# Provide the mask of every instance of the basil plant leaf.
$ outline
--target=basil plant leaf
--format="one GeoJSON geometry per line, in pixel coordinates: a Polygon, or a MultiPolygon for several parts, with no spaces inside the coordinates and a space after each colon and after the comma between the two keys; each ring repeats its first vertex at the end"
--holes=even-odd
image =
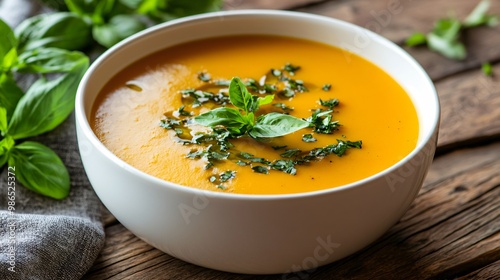
{"type": "Polygon", "coordinates": [[[222,107],[223,108],[218,108],[199,115],[194,118],[194,122],[201,125],[211,127],[220,126],[225,126],[228,130],[241,133],[241,131],[244,127],[248,125],[248,120],[237,110],[232,108],[228,108],[222,107]]]}
{"type": "Polygon", "coordinates": [[[52,80],[41,78],[34,83],[20,100],[11,118],[7,132],[10,135],[15,139],[25,138],[35,136],[44,133],[53,129],[65,120],[74,108],[74,100],[79,82],[88,66],[88,60],[85,56],[73,71],[63,74],[52,80]]]}
{"type": "Polygon", "coordinates": [[[2,107],[0,107],[0,131],[2,131],[2,132],[7,130],[8,123],[7,116],[7,112],[6,108],[2,107]]]}
{"type": "Polygon", "coordinates": [[[16,170],[16,177],[19,182],[29,189],[40,194],[57,199],[63,199],[69,194],[70,186],[70,180],[68,171],[62,161],[55,152],[46,146],[36,142],[27,141],[15,146],[11,149],[8,161],[10,166],[15,166],[16,170]]]}
{"type": "Polygon", "coordinates": [[[8,135],[0,141],[0,167],[2,167],[7,161],[9,157],[10,151],[15,144],[15,141],[8,135]]]}
{"type": "Polygon", "coordinates": [[[248,113],[254,110],[255,108],[253,105],[254,101],[253,96],[248,90],[243,82],[239,78],[235,77],[231,80],[229,87],[229,97],[232,104],[238,108],[248,113]]]}
{"type": "Polygon", "coordinates": [[[50,14],[44,14],[32,17],[24,21],[14,30],[19,42],[18,50],[23,51],[35,49],[43,47],[53,47],[71,50],[80,50],[87,46],[91,41],[91,27],[89,23],[77,15],[69,12],[61,12],[50,14]]]}
{"type": "Polygon", "coordinates": [[[282,136],[288,134],[310,126],[309,122],[289,115],[278,113],[273,112],[262,116],[258,118],[257,122],[253,128],[248,132],[251,137],[256,138],[265,138],[282,136]]]}
{"type": "Polygon", "coordinates": [[[7,120],[11,120],[10,119],[19,101],[24,94],[23,90],[18,86],[15,80],[11,74],[7,73],[2,73],[0,76],[0,106],[5,108],[7,113],[7,120]]]}
{"type": "Polygon", "coordinates": [[[122,40],[146,28],[146,25],[141,20],[134,16],[130,15],[117,15],[112,17],[108,23],[101,25],[95,25],[92,30],[93,36],[96,41],[103,46],[110,47],[122,40]]]}
{"type": "Polygon", "coordinates": [[[17,40],[12,29],[3,21],[0,18],[0,73],[1,73],[7,70],[15,63],[17,56],[16,48],[17,46],[17,40]]]}
{"type": "Polygon", "coordinates": [[[139,12],[147,12],[146,14],[153,18],[157,19],[159,21],[167,21],[173,19],[187,16],[197,14],[217,11],[221,9],[223,0],[200,0],[196,1],[176,0],[147,0],[143,2],[149,2],[147,6],[143,4],[140,8],[139,12]]]}
{"type": "MultiPolygon", "coordinates": [[[[145,5],[147,1],[148,2],[151,2],[153,1],[137,0],[118,0],[121,4],[131,9],[138,10],[141,5],[145,5]]],[[[158,2],[157,0],[152,2],[154,2],[158,2]]]]}
{"type": "Polygon", "coordinates": [[[40,73],[70,72],[83,60],[85,59],[85,55],[77,51],[72,51],[56,48],[42,48],[40,49],[36,49],[24,52],[19,56],[19,60],[15,70],[19,72],[40,73]]]}
{"type": "Polygon", "coordinates": [[[105,20],[111,13],[115,7],[115,0],[65,0],[66,4],[70,12],[72,12],[79,16],[84,18],[88,18],[95,24],[104,24],[105,20]]]}

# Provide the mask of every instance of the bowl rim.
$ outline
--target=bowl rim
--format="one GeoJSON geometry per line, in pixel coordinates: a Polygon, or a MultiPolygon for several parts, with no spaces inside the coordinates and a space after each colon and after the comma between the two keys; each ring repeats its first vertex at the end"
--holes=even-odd
{"type": "Polygon", "coordinates": [[[247,10],[219,11],[185,17],[173,20],[150,27],[123,40],[102,53],[90,66],[81,80],[78,87],[75,103],[75,115],[76,123],[94,148],[114,163],[120,166],[133,175],[163,188],[170,188],[175,191],[187,193],[194,195],[215,198],[241,200],[278,200],[320,196],[340,192],[351,191],[365,184],[382,178],[408,163],[430,142],[439,129],[440,113],[439,95],[432,81],[421,65],[409,54],[390,40],[363,27],[341,20],[325,16],[295,11],[246,9],[247,10]],[[421,139],[410,153],[391,166],[366,178],[344,185],[319,190],[285,194],[247,194],[219,192],[186,186],[158,178],[134,167],[114,154],[99,140],[90,126],[84,106],[85,89],[86,85],[96,69],[102,63],[117,50],[125,47],[129,43],[155,33],[163,29],[188,23],[192,24],[209,20],[221,20],[225,18],[241,16],[290,17],[329,23],[333,25],[345,27],[368,34],[374,41],[398,55],[409,63],[413,69],[430,87],[433,98],[433,112],[436,112],[429,130],[424,132],[421,139]]]}

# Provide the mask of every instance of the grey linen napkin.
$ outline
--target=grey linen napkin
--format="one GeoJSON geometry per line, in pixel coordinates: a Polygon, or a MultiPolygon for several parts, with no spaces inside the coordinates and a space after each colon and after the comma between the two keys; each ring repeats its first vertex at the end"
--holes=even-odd
{"type": "Polygon", "coordinates": [[[66,199],[59,201],[39,195],[28,190],[16,182],[14,199],[8,196],[9,189],[7,183],[7,166],[3,169],[0,178],[0,279],[80,279],[92,265],[104,244],[104,231],[101,219],[101,203],[91,187],[85,174],[78,151],[75,127],[74,115],[71,115],[66,121],[53,131],[39,137],[36,140],[52,148],[61,158],[67,167],[71,177],[71,192],[66,199]],[[8,205],[11,200],[15,202],[14,211],[9,211],[8,205]],[[16,250],[11,250],[13,244],[16,250]]]}

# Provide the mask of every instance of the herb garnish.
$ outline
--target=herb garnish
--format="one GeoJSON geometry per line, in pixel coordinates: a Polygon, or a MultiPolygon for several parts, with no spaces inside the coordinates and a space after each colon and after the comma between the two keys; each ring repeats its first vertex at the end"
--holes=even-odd
{"type": "Polygon", "coordinates": [[[493,70],[492,65],[488,62],[484,63],[483,63],[481,67],[482,68],[482,72],[487,76],[493,76],[493,70]]]}
{"type": "Polygon", "coordinates": [[[421,45],[427,45],[429,49],[433,50],[450,59],[461,60],[466,58],[467,54],[465,46],[460,39],[461,33],[464,29],[481,26],[483,25],[492,26],[496,25],[499,21],[499,16],[487,14],[490,4],[490,0],[482,0],[466,18],[463,22],[454,17],[444,18],[437,21],[432,31],[426,34],[419,32],[414,33],[406,40],[405,44],[411,47],[421,45]]]}
{"type": "MultiPolygon", "coordinates": [[[[327,156],[334,154],[340,157],[350,148],[361,148],[361,141],[354,142],[337,139],[337,143],[305,151],[295,148],[288,148],[287,145],[271,146],[274,150],[285,150],[279,154],[281,158],[272,161],[244,151],[238,151],[231,141],[238,138],[250,138],[265,143],[264,139],[279,137],[307,128],[319,134],[330,134],[339,129],[340,124],[332,118],[333,108],[339,104],[338,99],[319,100],[319,104],[329,110],[318,109],[312,110],[312,115],[306,119],[301,119],[288,114],[294,110],[283,103],[272,103],[276,94],[281,95],[285,94],[292,99],[296,94],[308,91],[302,80],[291,79],[288,75],[294,75],[301,68],[288,63],[280,69],[272,69],[258,81],[251,79],[243,80],[237,77],[227,80],[213,80],[208,72],[199,72],[197,78],[205,83],[199,88],[180,91],[184,105],[177,110],[167,114],[160,124],[164,128],[173,130],[176,134],[176,140],[184,145],[191,145],[196,146],[185,156],[192,159],[202,159],[207,162],[204,169],[210,169],[220,162],[229,160],[240,166],[249,166],[255,173],[266,174],[274,170],[293,175],[297,174],[297,166],[320,160],[327,156]],[[184,131],[190,131],[187,124],[197,124],[208,127],[211,131],[192,135],[184,131]],[[260,107],[270,104],[283,110],[286,114],[274,112],[262,113],[260,107]],[[190,111],[185,110],[187,105],[193,108],[203,106],[212,109],[196,116],[190,111]],[[208,91],[208,88],[218,90],[218,94],[208,91]]],[[[230,170],[217,175],[213,174],[207,179],[219,189],[227,190],[225,183],[236,177],[236,172],[230,170]]],[[[317,142],[312,133],[303,133],[302,140],[307,143],[317,142]]]]}
{"type": "MultiPolygon", "coordinates": [[[[34,141],[23,141],[24,139],[33,137],[50,131],[63,122],[74,109],[74,100],[78,84],[89,64],[88,58],[82,53],[55,47],[74,47],[71,43],[66,44],[63,40],[44,45],[40,43],[33,37],[42,33],[47,34],[53,32],[51,28],[46,26],[44,30],[31,30],[31,37],[23,33],[15,32],[0,19],[0,33],[2,37],[0,43],[0,166],[7,164],[16,167],[16,177],[23,186],[37,193],[57,199],[65,198],[69,194],[70,186],[70,180],[68,171],[60,158],[51,148],[34,141]],[[26,93],[18,86],[14,77],[24,74],[38,75],[38,79],[27,89],[26,93]]],[[[59,19],[65,22],[72,22],[71,17],[65,16],[59,19]]],[[[29,19],[19,26],[22,27],[35,19],[29,19]]]]}

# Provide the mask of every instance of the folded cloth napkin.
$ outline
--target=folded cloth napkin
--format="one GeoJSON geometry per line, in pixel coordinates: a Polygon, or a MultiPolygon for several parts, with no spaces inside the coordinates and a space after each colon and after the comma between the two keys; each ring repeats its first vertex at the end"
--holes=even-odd
{"type": "Polygon", "coordinates": [[[104,232],[101,217],[101,203],[91,187],[85,174],[78,151],[76,136],[74,116],[72,114],[66,121],[53,131],[39,137],[36,140],[52,148],[61,158],[67,167],[71,177],[71,190],[68,197],[60,201],[45,197],[28,190],[18,183],[15,188],[15,196],[8,195],[9,190],[7,183],[7,166],[2,171],[0,178],[0,279],[80,279],[92,265],[104,244],[104,232]],[[9,210],[9,204],[14,207],[9,210]]]}

